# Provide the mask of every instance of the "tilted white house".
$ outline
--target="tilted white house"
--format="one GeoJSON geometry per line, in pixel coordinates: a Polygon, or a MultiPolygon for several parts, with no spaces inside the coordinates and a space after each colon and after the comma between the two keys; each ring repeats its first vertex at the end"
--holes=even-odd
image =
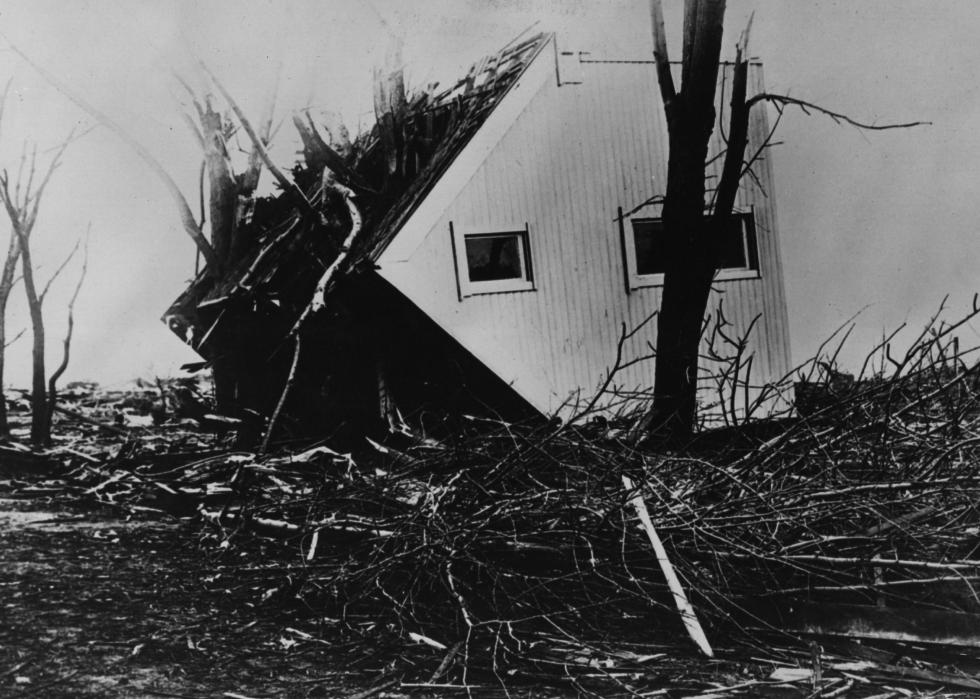
{"type": "MultiPolygon", "coordinates": [[[[346,160],[329,166],[353,188],[365,215],[338,283],[327,294],[325,309],[304,331],[304,353],[290,398],[311,432],[333,425],[375,424],[397,407],[404,416],[457,416],[473,412],[570,417],[604,385],[596,406],[608,413],[639,405],[653,385],[655,364],[647,357],[655,344],[656,322],[645,322],[659,307],[663,270],[658,198],[664,194],[667,167],[666,132],[655,67],[649,56],[612,60],[558,50],[554,36],[539,35],[513,44],[479,62],[454,85],[399,97],[346,160]]],[[[165,322],[209,362],[221,362],[234,381],[234,400],[253,414],[266,414],[278,400],[289,366],[288,337],[324,269],[338,253],[316,218],[306,217],[287,193],[256,203],[255,214],[241,231],[242,252],[215,276],[204,269],[166,313],[165,322]]],[[[770,161],[762,158],[742,184],[708,311],[715,317],[722,301],[728,338],[748,337],[740,380],[756,387],[782,377],[789,369],[788,327],[770,161]]],[[[321,184],[325,164],[308,162],[296,172],[310,200],[327,208],[342,241],[354,224],[337,219],[321,184]]],[[[765,144],[768,132],[764,106],[751,113],[749,155],[765,144]]],[[[750,90],[761,91],[761,66],[750,69],[750,90]]],[[[703,404],[710,405],[714,397],[705,390],[703,404]]],[[[745,403],[725,401],[728,411],[745,403]]],[[[715,154],[724,147],[716,136],[715,154]]]]}
{"type": "MultiPolygon", "coordinates": [[[[639,327],[659,306],[663,271],[657,256],[659,230],[657,196],[664,194],[667,162],[666,128],[652,55],[638,60],[605,60],[559,50],[552,36],[540,40],[516,79],[465,145],[374,255],[376,272],[528,403],[542,413],[572,412],[571,402],[588,399],[602,383],[616,358],[621,329],[639,327]]],[[[776,380],[790,369],[787,313],[775,207],[774,179],[770,161],[764,158],[754,165],[755,178],[745,178],[736,203],[739,213],[722,256],[726,268],[719,271],[709,313],[722,301],[731,335],[738,336],[758,317],[748,339],[753,385],[776,380]]],[[[633,363],[616,374],[611,385],[625,394],[653,385],[653,360],[633,363]]],[[[648,354],[656,339],[656,323],[649,322],[624,344],[624,361],[648,354]]],[[[757,150],[769,134],[764,106],[751,113],[749,155],[757,150]]],[[[751,65],[749,94],[762,91],[762,66],[751,65]]],[[[601,402],[616,405],[617,397],[609,393],[601,402]]],[[[723,147],[717,134],[713,152],[723,147]]]]}

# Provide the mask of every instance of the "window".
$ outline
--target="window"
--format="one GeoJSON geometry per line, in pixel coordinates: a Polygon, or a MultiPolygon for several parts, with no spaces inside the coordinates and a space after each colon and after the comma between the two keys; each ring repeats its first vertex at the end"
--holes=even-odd
{"type": "Polygon", "coordinates": [[[530,258],[528,232],[525,224],[525,230],[465,232],[461,233],[453,227],[453,238],[460,297],[479,294],[534,290],[530,258]]]}
{"type": "MultiPolygon", "coordinates": [[[[624,229],[624,253],[631,288],[659,285],[663,283],[666,256],[663,223],[661,219],[632,219],[630,229],[624,229]]],[[[719,269],[715,279],[725,280],[757,277],[759,268],[754,218],[752,213],[734,213],[726,224],[719,241],[719,269]]]]}
{"type": "Polygon", "coordinates": [[[464,238],[469,282],[499,281],[509,279],[523,279],[525,276],[521,237],[517,234],[488,234],[467,236],[464,238]]]}

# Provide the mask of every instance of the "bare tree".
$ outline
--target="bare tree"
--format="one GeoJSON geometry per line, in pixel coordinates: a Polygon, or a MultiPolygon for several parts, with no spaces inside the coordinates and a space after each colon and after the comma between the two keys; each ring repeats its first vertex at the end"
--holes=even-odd
{"type": "MultiPolygon", "coordinates": [[[[57,383],[68,367],[70,360],[70,353],[74,327],[74,308],[87,274],[89,246],[90,225],[84,239],[82,263],[78,279],[67,306],[67,324],[66,333],[63,339],[62,359],[59,365],[48,380],[47,411],[47,424],[50,428],[53,423],[53,415],[57,405],[57,383]]],[[[69,258],[74,255],[78,248],[77,242],[69,258]]]]}
{"type": "MultiPolygon", "coordinates": [[[[49,279],[43,289],[38,289],[30,244],[43,196],[53,174],[60,164],[62,156],[73,137],[73,132],[59,145],[39,181],[37,177],[39,172],[36,145],[29,154],[23,153],[14,183],[5,168],[0,174],[0,196],[11,224],[19,253],[23,281],[30,315],[33,340],[32,353],[32,387],[31,398],[32,412],[31,435],[32,443],[39,446],[48,442],[50,438],[50,413],[48,408],[45,363],[45,334],[43,314],[43,302],[53,282],[68,263],[78,247],[77,243],[68,257],[49,279]]],[[[0,275],[0,289],[4,278],[0,275]]]]}
{"type": "Polygon", "coordinates": [[[656,69],[667,124],[669,149],[667,181],[662,210],[666,270],[658,323],[653,406],[639,425],[639,432],[655,432],[671,438],[689,435],[695,423],[699,349],[704,318],[719,257],[719,241],[732,214],[739,185],[770,140],[746,159],[750,110],[757,104],[773,103],[780,112],[787,105],[820,112],[840,122],[867,129],[906,128],[923,122],[883,125],[863,124],[813,104],[785,96],[766,93],[747,98],[748,26],[738,41],[733,71],[727,140],[721,178],[707,201],[705,179],[709,144],[716,118],[715,107],[726,0],[685,0],[680,85],[675,86],[667,45],[661,0],[650,0],[656,69]]]}
{"type": "MultiPolygon", "coordinates": [[[[250,125],[244,126],[253,144],[244,168],[237,175],[232,165],[230,142],[238,127],[213,108],[210,96],[200,101],[191,86],[180,80],[190,97],[197,119],[184,115],[202,149],[201,180],[201,211],[199,221],[195,218],[187,199],[171,176],[154,156],[121,125],[93,105],[69,86],[39,65],[17,47],[11,44],[12,49],[65,96],[131,147],[164,184],[176,204],[183,229],[193,241],[199,254],[205,261],[204,274],[218,279],[237,258],[245,246],[241,236],[243,224],[249,214],[263,165],[269,163],[265,148],[271,137],[274,96],[257,133],[250,125]]],[[[219,412],[234,414],[238,412],[240,400],[239,382],[242,376],[234,356],[221,356],[213,361],[216,401],[219,412]]],[[[298,194],[310,211],[314,208],[294,185],[293,191],[298,194]]],[[[241,123],[247,123],[237,106],[232,106],[241,123]]],[[[202,70],[213,79],[207,68],[202,64],[202,70]]],[[[222,87],[218,85],[219,90],[232,102],[222,87]]]]}

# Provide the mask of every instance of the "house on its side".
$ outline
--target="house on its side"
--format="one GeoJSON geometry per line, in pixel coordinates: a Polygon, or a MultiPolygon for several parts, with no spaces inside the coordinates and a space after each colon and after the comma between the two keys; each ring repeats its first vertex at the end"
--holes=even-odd
{"type": "MultiPolygon", "coordinates": [[[[659,306],[663,275],[657,258],[660,208],[657,199],[666,186],[666,129],[653,60],[607,60],[559,51],[553,38],[547,40],[506,95],[413,212],[375,255],[378,274],[528,403],[543,414],[572,414],[600,388],[615,362],[622,328],[642,328],[624,344],[623,364],[648,354],[656,339],[656,322],[643,323],[659,306]]],[[[754,165],[755,178],[746,177],[737,196],[737,211],[708,310],[716,313],[721,302],[729,337],[741,336],[758,316],[748,340],[747,353],[753,354],[750,383],[757,386],[782,378],[790,369],[788,327],[771,162],[765,158],[754,165]]],[[[599,404],[621,410],[648,396],[653,383],[653,360],[636,362],[617,372],[599,404]]],[[[765,110],[757,108],[751,113],[749,155],[757,150],[769,134],[765,110]]],[[[750,65],[750,94],[762,91],[762,65],[750,65]]],[[[710,385],[705,387],[704,403],[713,401],[710,385]]],[[[716,134],[714,153],[723,146],[716,134]]],[[[719,176],[722,158],[712,167],[719,176]]]]}
{"type": "MultiPolygon", "coordinates": [[[[605,384],[596,406],[608,413],[639,406],[649,397],[654,377],[653,359],[640,361],[656,343],[656,321],[646,322],[659,306],[664,271],[659,258],[659,200],[666,184],[667,138],[655,67],[650,56],[605,58],[560,50],[553,35],[538,35],[482,60],[454,88],[410,99],[395,130],[385,135],[377,126],[365,153],[348,166],[363,181],[390,183],[362,189],[367,208],[364,227],[340,282],[331,291],[315,337],[304,339],[303,380],[296,382],[290,400],[328,424],[389,414],[467,413],[573,415],[605,384]],[[397,186],[371,172],[401,172],[397,186]],[[618,355],[623,366],[607,381],[618,355]],[[620,344],[623,329],[634,334],[620,344]]],[[[238,362],[243,402],[267,414],[278,398],[289,360],[283,338],[310,297],[329,251],[319,233],[282,197],[257,207],[248,231],[250,250],[218,281],[201,274],[164,317],[176,333],[209,360],[246,343],[252,350],[238,362]]],[[[722,303],[728,338],[747,336],[742,381],[758,387],[789,372],[788,326],[770,160],[762,158],[742,184],[708,312],[715,314],[722,303]]],[[[769,133],[764,107],[751,114],[748,154],[756,152],[769,133]]],[[[324,201],[317,173],[296,172],[311,202],[324,201]]],[[[749,90],[762,91],[762,66],[751,65],[749,90]]],[[[706,386],[704,404],[715,400],[706,386]]],[[[716,134],[713,152],[724,148],[716,134]]],[[[711,166],[720,175],[721,158],[711,166]]]]}

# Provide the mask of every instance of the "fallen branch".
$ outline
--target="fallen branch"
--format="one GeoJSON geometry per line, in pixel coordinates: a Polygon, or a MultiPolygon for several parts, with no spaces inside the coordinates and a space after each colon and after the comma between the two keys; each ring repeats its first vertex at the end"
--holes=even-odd
{"type": "Polygon", "coordinates": [[[272,435],[277,425],[284,405],[295,381],[299,362],[301,345],[300,336],[297,334],[294,339],[295,347],[291,366],[279,400],[270,419],[259,451],[263,454],[267,453],[272,435]]]}
{"type": "Polygon", "coordinates": [[[642,496],[628,476],[622,475],[623,484],[628,493],[632,493],[630,500],[640,520],[652,546],[687,632],[703,654],[710,658],[715,656],[694,610],[687,597],[664,547],[653,525],[642,496]]]}
{"type": "MultiPolygon", "coordinates": [[[[309,318],[323,309],[326,304],[326,296],[342,266],[346,261],[353,246],[361,232],[362,224],[362,216],[353,200],[354,194],[352,190],[338,182],[334,181],[330,185],[342,194],[346,202],[351,219],[351,228],[337,255],[321,276],[316,286],[311,300],[298,319],[289,334],[293,335],[298,334],[309,318]]],[[[324,175],[326,180],[329,171],[325,171],[324,175]]]]}

